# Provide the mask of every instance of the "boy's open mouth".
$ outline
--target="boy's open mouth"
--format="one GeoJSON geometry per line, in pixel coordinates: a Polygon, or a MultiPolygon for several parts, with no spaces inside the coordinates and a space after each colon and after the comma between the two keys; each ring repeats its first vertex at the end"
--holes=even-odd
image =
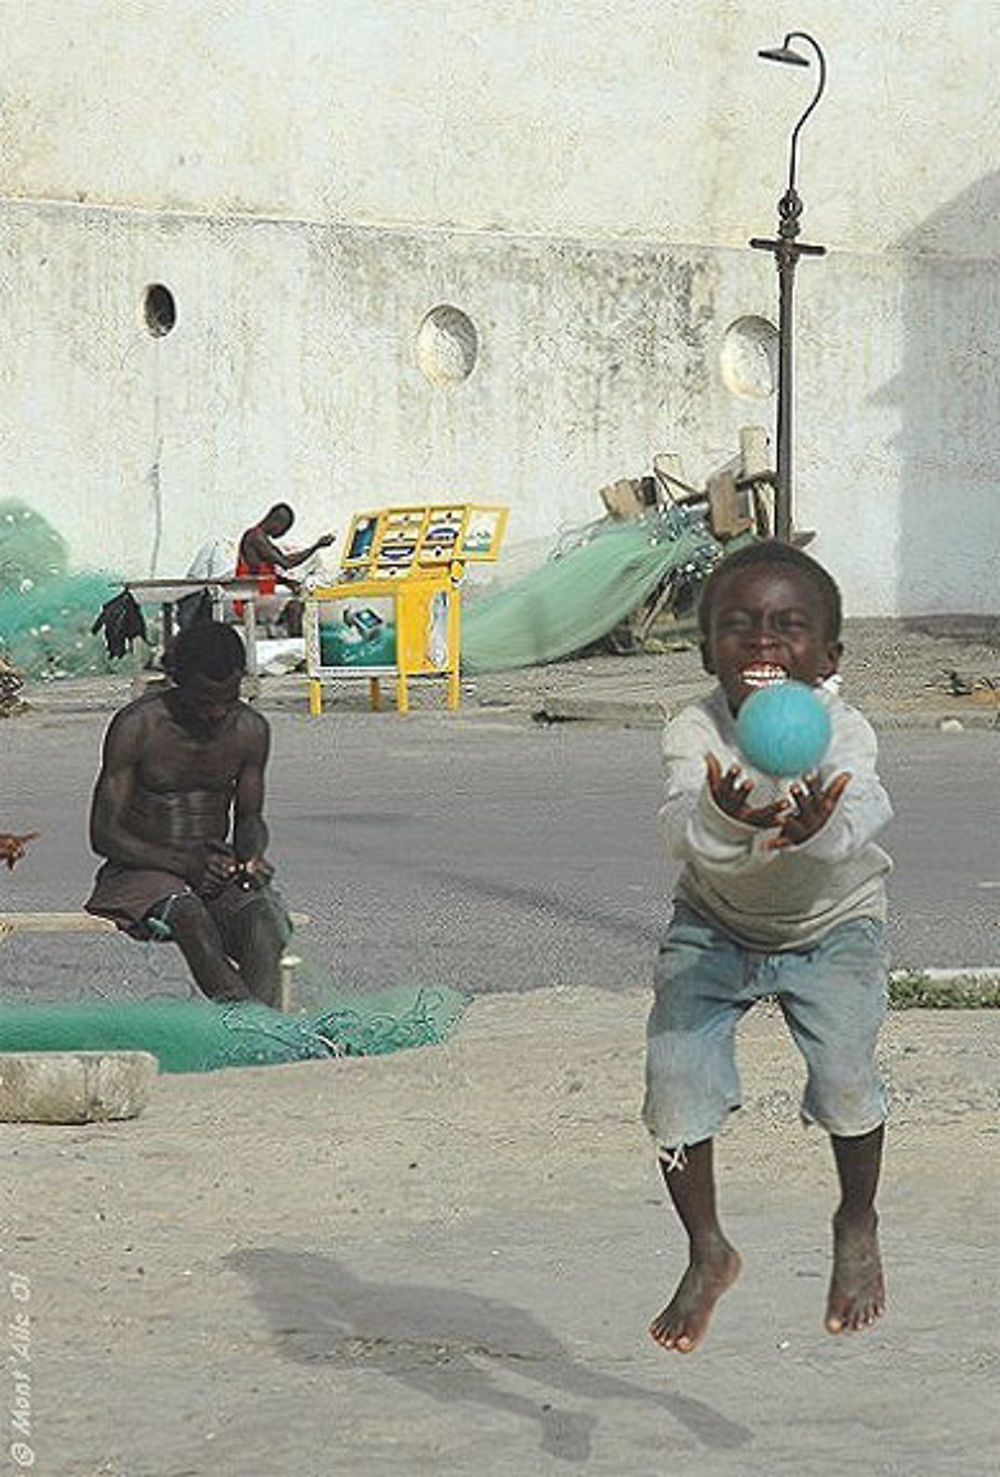
{"type": "Polygon", "coordinates": [[[743,685],[749,688],[760,688],[785,682],[789,680],[789,672],[779,665],[759,663],[743,668],[740,674],[743,685]]]}

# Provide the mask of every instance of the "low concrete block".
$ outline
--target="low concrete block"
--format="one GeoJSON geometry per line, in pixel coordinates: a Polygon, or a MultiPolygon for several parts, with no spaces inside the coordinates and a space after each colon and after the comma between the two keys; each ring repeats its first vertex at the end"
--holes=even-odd
{"type": "Polygon", "coordinates": [[[160,1065],[154,1055],[140,1051],[69,1051],[51,1052],[0,1053],[0,1121],[75,1124],[136,1118],[146,1104],[160,1065]]]}

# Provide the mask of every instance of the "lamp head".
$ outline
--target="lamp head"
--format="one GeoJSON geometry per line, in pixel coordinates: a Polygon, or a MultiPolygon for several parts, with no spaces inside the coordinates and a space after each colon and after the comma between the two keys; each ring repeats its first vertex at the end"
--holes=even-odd
{"type": "Polygon", "coordinates": [[[786,64],[806,67],[810,65],[809,59],[803,56],[788,45],[787,41],[780,47],[762,49],[757,52],[759,58],[786,64]]]}
{"type": "Polygon", "coordinates": [[[793,130],[791,139],[787,199],[793,198],[795,191],[796,158],[799,135],[806,121],[817,105],[824,90],[826,79],[826,66],[824,54],[818,42],[808,33],[800,31],[787,32],[779,47],[758,50],[758,56],[763,59],[800,67],[810,67],[810,58],[793,48],[791,44],[794,40],[804,41],[815,54],[818,70],[817,86],[814,95],[799,118],[793,130]]]}

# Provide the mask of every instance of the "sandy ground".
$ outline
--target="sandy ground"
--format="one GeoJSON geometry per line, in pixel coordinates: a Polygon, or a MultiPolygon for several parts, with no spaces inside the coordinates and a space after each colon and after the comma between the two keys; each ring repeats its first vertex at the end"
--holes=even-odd
{"type": "Polygon", "coordinates": [[[526,1474],[580,1471],[611,1474],[880,1474],[884,1477],[979,1477],[997,1470],[997,1065],[1000,1012],[895,1013],[882,1045],[893,1113],[882,1207],[891,1307],[885,1322],[861,1336],[832,1338],[821,1331],[834,1181],[826,1139],[796,1121],[801,1069],[775,1012],[759,1008],[741,1032],[745,1106],[719,1144],[725,1220],[746,1261],[743,1278],[721,1305],[706,1345],[692,1357],[664,1355],[643,1332],[682,1270],[682,1240],[665,1213],[647,1141],[637,1120],[646,998],[580,988],[477,999],[449,1044],[386,1057],[159,1079],[152,1103],[136,1122],[80,1127],[1,1125],[8,1390],[0,1472],[32,1469],[59,1477],[324,1477],[328,1473],[526,1474]]]}

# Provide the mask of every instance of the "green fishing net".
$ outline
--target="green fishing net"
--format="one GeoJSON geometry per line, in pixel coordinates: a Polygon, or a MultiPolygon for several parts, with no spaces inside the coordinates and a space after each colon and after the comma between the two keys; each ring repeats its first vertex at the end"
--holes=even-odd
{"type": "Polygon", "coordinates": [[[64,540],[41,515],[19,500],[0,500],[0,589],[15,589],[26,585],[30,587],[66,573],[68,568],[68,551],[64,540]]]}
{"type": "MultiPolygon", "coordinates": [[[[222,1004],[209,1001],[195,987],[180,949],[169,938],[138,941],[119,933],[5,934],[0,922],[0,1051],[147,1050],[157,1057],[164,1072],[202,1072],[231,1067],[386,1054],[413,1047],[438,1044],[448,1037],[472,997],[445,985],[410,983],[363,989],[336,979],[325,958],[302,949],[297,933],[286,941],[284,961],[288,970],[286,1010],[282,1012],[255,1001],[222,1004]]],[[[265,895],[284,918],[284,906],[270,889],[265,895]]]]}
{"type": "Polygon", "coordinates": [[[463,610],[462,643],[463,666],[471,670],[496,671],[557,661],[600,640],[648,599],[667,577],[682,571],[695,578],[703,577],[721,556],[721,549],[702,518],[680,508],[663,508],[627,522],[608,519],[590,526],[573,546],[556,550],[549,560],[507,588],[467,599],[463,610]]]}
{"type": "Polygon", "coordinates": [[[217,1004],[208,1001],[165,998],[126,1001],[96,1000],[0,1005],[0,1052],[98,1050],[145,1050],[156,1056],[164,1073],[206,1072],[229,1067],[277,1064],[316,1059],[382,1055],[417,1046],[438,1044],[448,1037],[470,998],[448,987],[397,987],[370,993],[341,992],[341,999],[328,999],[321,1011],[307,1015],[284,1014],[259,1003],[217,1004]]]}
{"type": "Polygon", "coordinates": [[[108,672],[122,668],[110,660],[102,636],[91,634],[91,626],[102,605],[122,588],[104,574],[83,573],[55,577],[35,587],[0,590],[0,652],[27,677],[48,679],[108,672]]]}
{"type": "Polygon", "coordinates": [[[122,582],[103,572],[69,573],[66,543],[45,519],[21,501],[0,501],[0,652],[24,677],[49,679],[109,672],[122,669],[109,658],[103,637],[91,633],[91,627],[103,604],[120,590],[122,582]]]}

